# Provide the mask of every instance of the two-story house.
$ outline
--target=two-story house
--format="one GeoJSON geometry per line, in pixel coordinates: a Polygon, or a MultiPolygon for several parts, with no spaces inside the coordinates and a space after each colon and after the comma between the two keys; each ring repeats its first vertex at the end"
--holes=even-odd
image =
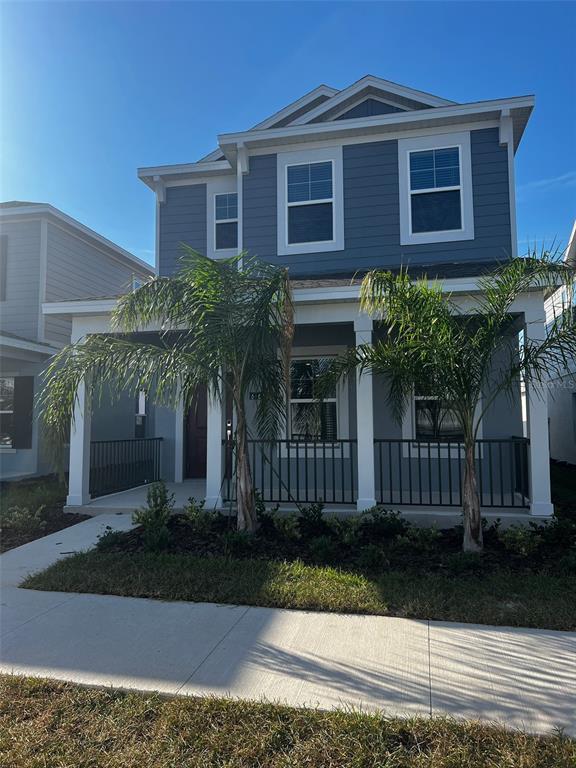
{"type": "MultiPolygon", "coordinates": [[[[461,104],[369,75],[341,90],[322,85],[248,130],[218,135],[218,148],[195,163],[140,168],[137,175],[156,195],[156,268],[162,276],[176,271],[182,242],[215,259],[246,251],[268,262],[289,267],[293,282],[296,317],[288,427],[283,439],[264,447],[254,435],[251,445],[255,481],[264,499],[287,504],[315,500],[365,509],[377,503],[405,510],[447,511],[460,505],[461,437],[449,419],[433,424],[428,393],[417,393],[401,425],[393,419],[387,404],[387,381],[366,373],[342,384],[324,403],[318,418],[311,385],[323,361],[356,344],[372,342],[376,332],[371,319],[359,313],[359,277],[374,266],[394,270],[406,265],[412,274],[440,280],[444,288],[465,309],[479,296],[478,277],[516,254],[514,161],[534,103],[532,95],[461,104]]],[[[514,403],[499,397],[484,414],[478,458],[481,475],[481,501],[485,511],[528,510],[534,515],[551,515],[546,402],[534,397],[528,400],[529,441],[523,437],[520,391],[514,403]]],[[[151,415],[149,440],[163,438],[161,476],[180,485],[190,478],[200,479],[209,506],[220,506],[228,495],[226,435],[233,426],[233,412],[201,392],[192,413],[162,409],[151,415]]],[[[74,449],[70,471],[70,505],[87,505],[90,496],[107,490],[89,478],[102,477],[112,460],[90,448],[90,433],[99,417],[82,418],[82,392],[72,434],[74,449]]],[[[73,315],[73,339],[108,329],[113,300],[50,306],[46,311],[73,315]]],[[[516,301],[517,334],[524,330],[534,337],[545,334],[542,291],[529,291],[516,301]]]]}
{"type": "Polygon", "coordinates": [[[50,357],[71,340],[71,318],[66,316],[46,316],[41,309],[44,302],[63,301],[88,296],[119,295],[154,273],[147,264],[51,205],[17,201],[0,203],[0,479],[10,479],[46,473],[51,467],[51,458],[45,444],[33,398],[41,385],[40,375],[50,357]]]}

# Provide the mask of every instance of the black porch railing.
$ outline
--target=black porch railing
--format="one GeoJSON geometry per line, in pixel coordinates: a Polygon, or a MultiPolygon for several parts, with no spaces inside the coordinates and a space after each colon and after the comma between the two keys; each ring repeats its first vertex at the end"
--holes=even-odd
{"type": "Polygon", "coordinates": [[[161,479],[161,452],[162,438],[144,438],[117,440],[95,441],[91,442],[90,461],[90,473],[89,492],[92,497],[97,497],[124,490],[157,481],[161,479]]]}
{"type": "MultiPolygon", "coordinates": [[[[336,504],[351,504],[357,501],[357,457],[356,440],[340,440],[333,441],[271,440],[248,440],[248,450],[254,485],[264,502],[281,503],[303,503],[322,502],[336,504]]],[[[235,478],[234,473],[235,453],[233,445],[228,441],[223,441],[226,468],[223,492],[226,500],[235,500],[235,478]]]]}
{"type": "MultiPolygon", "coordinates": [[[[462,442],[441,441],[389,440],[375,440],[375,458],[376,490],[378,503],[386,505],[436,506],[462,507],[462,480],[464,473],[464,446],[462,442]]],[[[478,488],[481,506],[487,508],[529,507],[528,458],[528,439],[522,438],[477,440],[475,448],[475,456],[478,488]]]]}

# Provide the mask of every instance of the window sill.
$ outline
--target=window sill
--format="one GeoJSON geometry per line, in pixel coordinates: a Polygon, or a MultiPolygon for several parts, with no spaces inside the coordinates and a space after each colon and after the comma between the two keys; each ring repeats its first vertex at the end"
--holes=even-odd
{"type": "Polygon", "coordinates": [[[414,233],[401,235],[401,245],[408,245],[429,244],[447,242],[453,242],[469,240],[474,240],[474,232],[472,228],[471,230],[461,230],[437,232],[414,233]]]}
{"type": "Polygon", "coordinates": [[[0,446],[0,454],[11,454],[16,453],[17,449],[7,446],[0,446]]]}
{"type": "Polygon", "coordinates": [[[279,247],[278,252],[278,256],[284,256],[304,254],[309,254],[327,252],[340,251],[344,250],[344,243],[336,240],[330,241],[323,241],[307,243],[289,244],[279,247]]]}

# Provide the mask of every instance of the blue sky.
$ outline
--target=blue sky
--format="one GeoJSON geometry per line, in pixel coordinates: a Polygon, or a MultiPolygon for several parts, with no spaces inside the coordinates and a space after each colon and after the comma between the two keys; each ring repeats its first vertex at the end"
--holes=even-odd
{"type": "Polygon", "coordinates": [[[576,62],[573,37],[576,26],[576,4],[568,2],[389,2],[232,2],[138,2],[34,3],[0,3],[0,198],[50,202],[147,261],[154,260],[154,195],[136,177],[137,166],[193,161],[214,148],[216,133],[246,129],[322,82],[340,88],[369,73],[460,102],[534,93],[537,105],[517,155],[518,231],[521,252],[529,241],[567,240],[576,211],[576,62]]]}

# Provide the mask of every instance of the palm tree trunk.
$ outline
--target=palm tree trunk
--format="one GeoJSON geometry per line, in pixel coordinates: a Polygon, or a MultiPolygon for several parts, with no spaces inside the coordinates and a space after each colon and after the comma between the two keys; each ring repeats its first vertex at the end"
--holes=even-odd
{"type": "Polygon", "coordinates": [[[237,412],[236,444],[236,477],[237,499],[237,530],[252,532],[256,531],[257,523],[255,514],[254,493],[253,484],[248,451],[246,425],[244,415],[237,412]]]}
{"type": "Polygon", "coordinates": [[[463,548],[464,552],[478,552],[482,550],[483,546],[482,526],[481,521],[480,502],[477,485],[476,470],[474,455],[474,439],[470,442],[465,441],[465,463],[463,483],[463,521],[464,525],[463,548]]]}

